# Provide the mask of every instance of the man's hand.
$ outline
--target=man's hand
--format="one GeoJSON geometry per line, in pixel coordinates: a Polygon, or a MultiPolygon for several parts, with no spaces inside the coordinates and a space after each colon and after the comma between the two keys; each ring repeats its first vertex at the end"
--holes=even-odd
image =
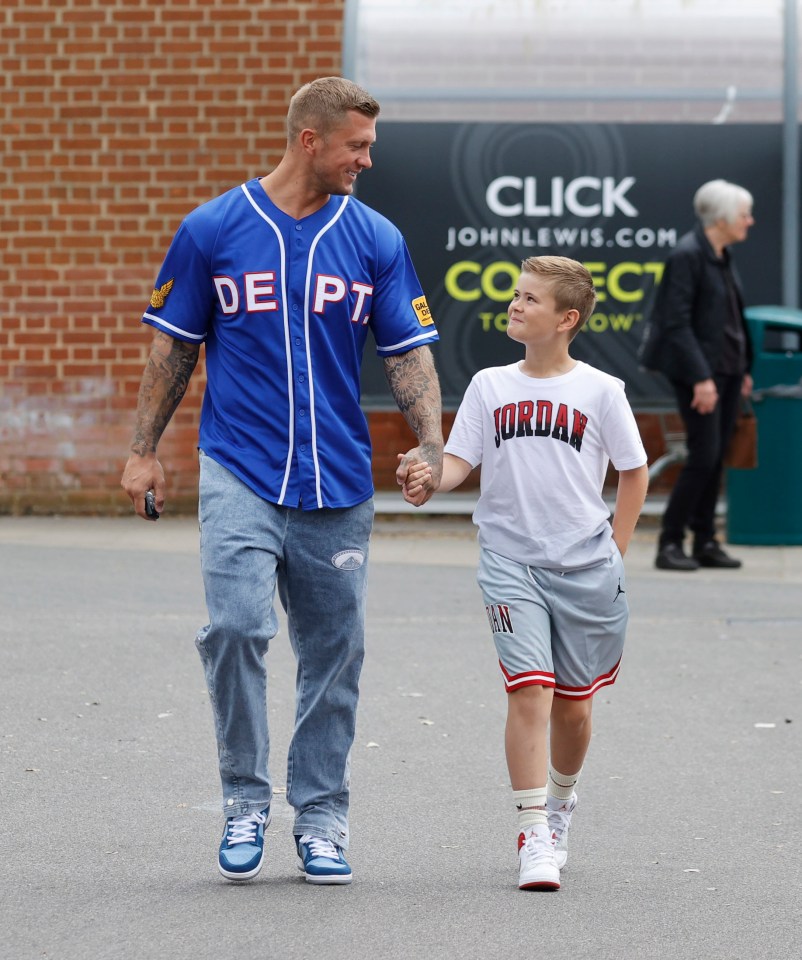
{"type": "Polygon", "coordinates": [[[150,490],[154,490],[155,508],[160,514],[163,510],[165,501],[165,482],[164,473],[161,465],[154,454],[140,455],[132,452],[127,462],[121,480],[121,485],[131,500],[136,513],[144,519],[156,520],[147,516],[145,508],[145,494],[150,490]]]}

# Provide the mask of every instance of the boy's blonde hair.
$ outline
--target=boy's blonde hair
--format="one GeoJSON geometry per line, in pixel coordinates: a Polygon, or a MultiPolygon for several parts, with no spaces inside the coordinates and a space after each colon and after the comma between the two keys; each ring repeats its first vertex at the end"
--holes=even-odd
{"type": "Polygon", "coordinates": [[[596,295],[592,276],[583,264],[570,258],[558,256],[541,256],[528,258],[521,263],[522,272],[535,275],[548,282],[558,310],[563,311],[574,309],[579,312],[579,321],[571,331],[570,339],[574,338],[590,317],[596,304],[596,295]]]}
{"type": "Polygon", "coordinates": [[[381,106],[366,90],[351,81],[341,77],[331,76],[316,79],[299,88],[291,99],[287,116],[287,128],[288,140],[293,141],[304,128],[315,129],[323,137],[340,124],[349,111],[355,110],[370,118],[377,118],[381,106]]]}

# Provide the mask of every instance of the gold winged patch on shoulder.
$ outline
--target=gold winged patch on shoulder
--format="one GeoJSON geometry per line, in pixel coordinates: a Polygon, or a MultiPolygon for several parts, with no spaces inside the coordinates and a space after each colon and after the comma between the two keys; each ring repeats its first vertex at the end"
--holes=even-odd
{"type": "Polygon", "coordinates": [[[173,286],[174,282],[174,277],[157,289],[153,290],[150,300],[150,306],[154,308],[159,308],[164,306],[165,301],[173,286]]]}

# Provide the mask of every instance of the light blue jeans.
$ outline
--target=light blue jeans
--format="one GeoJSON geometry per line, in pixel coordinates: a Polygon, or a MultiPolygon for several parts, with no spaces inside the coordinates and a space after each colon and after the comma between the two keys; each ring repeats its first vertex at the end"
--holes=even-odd
{"type": "Polygon", "coordinates": [[[264,657],[279,627],[274,607],[276,586],[288,619],[290,641],[297,661],[295,726],[288,756],[287,800],[295,809],[294,834],[326,837],[344,849],[348,849],[349,759],[354,737],[359,678],[363,661],[368,547],[374,512],[372,499],[349,509],[304,510],[280,507],[265,501],[228,470],[200,452],[200,495],[201,563],[210,623],[200,630],[195,641],[203,663],[215,722],[225,815],[229,817],[267,808],[272,799],[267,703],[267,673],[264,657]]]}

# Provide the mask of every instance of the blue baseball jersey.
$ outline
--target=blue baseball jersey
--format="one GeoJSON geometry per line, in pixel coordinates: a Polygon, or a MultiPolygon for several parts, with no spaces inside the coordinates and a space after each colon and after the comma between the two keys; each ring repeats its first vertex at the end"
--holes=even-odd
{"type": "Polygon", "coordinates": [[[401,232],[384,217],[350,196],[332,196],[318,212],[297,221],[273,204],[256,178],[193,210],[181,224],[168,251],[143,321],[177,339],[205,344],[207,380],[200,421],[199,444],[203,451],[235,474],[261,497],[280,505],[307,509],[349,507],[367,500],[373,493],[370,435],[360,401],[360,367],[368,329],[372,330],[379,356],[395,355],[439,339],[401,232]]]}

